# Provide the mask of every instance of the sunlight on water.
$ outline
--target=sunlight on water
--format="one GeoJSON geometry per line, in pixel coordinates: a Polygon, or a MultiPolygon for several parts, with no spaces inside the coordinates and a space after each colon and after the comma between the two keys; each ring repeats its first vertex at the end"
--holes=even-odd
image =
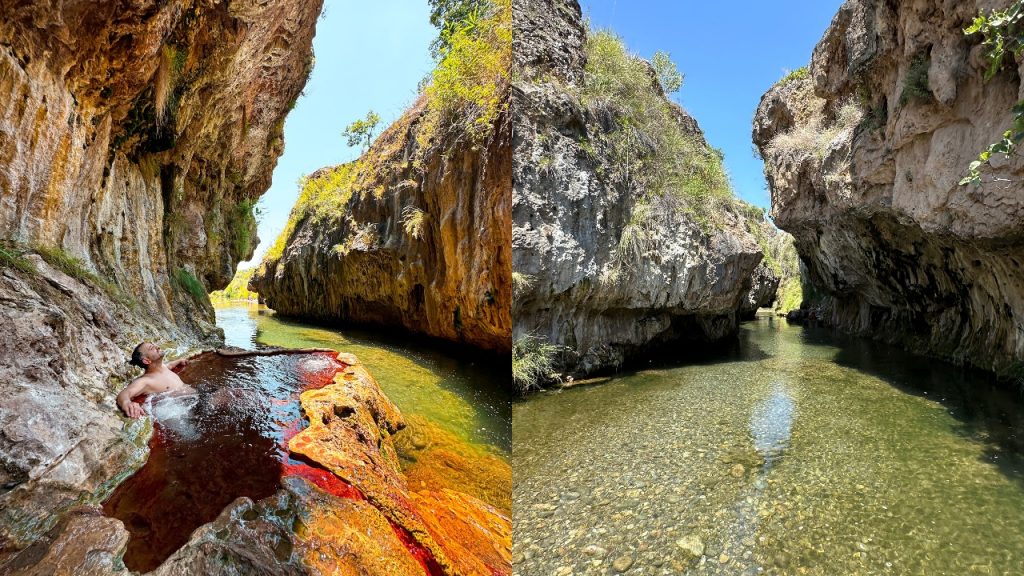
{"type": "Polygon", "coordinates": [[[549,575],[564,567],[576,574],[607,574],[614,559],[631,558],[633,574],[1021,574],[1024,563],[1024,466],[1021,459],[1024,409],[1018,392],[995,386],[984,375],[913,356],[894,348],[763,318],[742,327],[737,348],[714,357],[691,358],[686,365],[652,368],[619,377],[604,385],[538,394],[514,405],[514,559],[517,575],[549,575]]]}
{"type": "Polygon", "coordinates": [[[327,329],[281,319],[264,307],[232,303],[217,305],[217,324],[225,330],[226,345],[250,349],[260,345],[295,348],[322,347],[355,354],[374,376],[390,399],[407,415],[420,415],[466,442],[495,449],[507,454],[511,447],[511,401],[508,365],[494,366],[456,358],[417,343],[416,337],[387,337],[360,331],[327,329]]]}

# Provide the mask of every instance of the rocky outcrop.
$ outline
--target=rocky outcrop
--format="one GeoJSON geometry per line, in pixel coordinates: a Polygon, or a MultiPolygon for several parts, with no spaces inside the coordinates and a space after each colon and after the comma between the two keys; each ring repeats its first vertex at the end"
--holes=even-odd
{"type": "Polygon", "coordinates": [[[996,157],[978,185],[959,185],[971,161],[1013,123],[1012,107],[1024,94],[1019,71],[1008,66],[987,83],[983,78],[986,65],[979,37],[967,37],[963,31],[978,13],[992,9],[993,2],[943,3],[921,0],[896,4],[864,0],[846,1],[815,50],[807,76],[793,75],[762,98],[754,123],[753,136],[764,157],[776,224],[793,234],[810,283],[822,293],[823,302],[814,315],[841,329],[899,343],[913,349],[1004,373],[1020,370],[1024,357],[1024,201],[1017,184],[1024,176],[1024,162],[1019,155],[996,157]],[[828,138],[806,138],[812,131],[828,138]]]}
{"type": "Polygon", "coordinates": [[[753,319],[758,309],[773,306],[780,283],[780,277],[763,261],[755,269],[751,278],[751,287],[740,308],[741,319],[753,319]]]}
{"type": "Polygon", "coordinates": [[[412,490],[401,468],[392,437],[405,427],[404,418],[383,393],[371,375],[349,354],[346,367],[335,379],[335,383],[321,389],[304,392],[301,396],[301,406],[311,425],[288,441],[288,449],[317,463],[354,488],[385,517],[405,531],[426,550],[445,575],[474,575],[511,574],[511,519],[495,508],[473,497],[450,490],[412,490]]]}
{"type": "Polygon", "coordinates": [[[274,2],[140,1],[116,3],[68,2],[56,4],[0,0],[0,323],[0,558],[25,546],[55,525],[62,512],[80,504],[95,504],[145,459],[147,431],[120,419],[112,398],[130,376],[126,355],[142,338],[169,341],[182,351],[219,338],[205,292],[228,284],[236,262],[249,257],[256,239],[251,203],[269,187],[271,173],[282,148],[282,120],[301,90],[312,62],[311,41],[321,2],[274,2]]]}
{"type": "MultiPolygon", "coordinates": [[[[311,176],[279,242],[280,250],[271,249],[250,285],[278,313],[307,319],[398,328],[505,354],[511,350],[511,260],[510,249],[511,157],[507,65],[494,85],[487,86],[485,91],[493,90],[499,103],[494,117],[486,121],[488,136],[478,139],[469,133],[480,126],[472,120],[478,112],[469,105],[442,102],[447,96],[427,90],[398,121],[383,133],[362,158],[349,165],[324,169],[311,176]],[[332,203],[334,207],[326,211],[316,209],[317,203],[332,203]]],[[[507,59],[512,47],[505,41],[491,47],[499,61],[507,59]]]]}
{"type": "MultiPolygon", "coordinates": [[[[525,1],[516,3],[515,34],[513,193],[513,264],[516,295],[513,306],[514,338],[532,336],[566,348],[561,369],[583,373],[621,365],[632,354],[662,342],[680,339],[715,340],[733,334],[751,286],[751,276],[763,254],[744,224],[746,216],[731,200],[723,202],[712,222],[695,216],[674,191],[648,197],[628,181],[608,176],[620,168],[607,150],[595,144],[619,128],[619,111],[586,102],[580,93],[586,80],[586,38],[579,4],[573,0],[525,1]],[[643,237],[638,250],[623,250],[627,235],[634,239],[638,233],[643,237]]],[[[695,121],[680,108],[666,101],[652,74],[650,91],[665,103],[683,135],[702,155],[711,153],[695,121]]]]}

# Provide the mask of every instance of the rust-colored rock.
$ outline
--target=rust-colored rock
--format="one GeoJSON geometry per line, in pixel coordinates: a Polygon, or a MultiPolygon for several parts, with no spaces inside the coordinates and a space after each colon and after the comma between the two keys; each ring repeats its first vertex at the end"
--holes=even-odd
{"type": "MultiPolygon", "coordinates": [[[[283,252],[269,254],[249,284],[277,312],[292,316],[339,322],[395,327],[502,353],[511,352],[511,310],[512,292],[511,245],[512,158],[510,113],[507,107],[511,95],[507,77],[496,89],[503,97],[503,107],[489,123],[490,137],[477,141],[461,128],[439,133],[430,119],[431,97],[424,94],[398,121],[385,130],[364,156],[350,166],[355,175],[331,193],[339,206],[316,218],[297,205],[282,239],[283,252]],[[419,214],[418,224],[410,225],[409,214],[419,214]]],[[[467,108],[441,121],[458,127],[475,113],[467,108]]],[[[319,170],[321,176],[344,166],[319,170]]]]}
{"type": "Polygon", "coordinates": [[[446,551],[455,564],[455,573],[488,576],[511,575],[511,549],[512,539],[511,524],[499,511],[470,496],[449,489],[438,492],[426,491],[411,494],[412,503],[423,519],[433,539],[444,544],[446,551]]]}
{"type": "Polygon", "coordinates": [[[303,563],[310,568],[320,573],[341,576],[388,576],[402,574],[414,575],[424,573],[423,568],[409,552],[397,535],[386,517],[373,506],[365,501],[332,499],[324,500],[310,506],[296,535],[300,545],[303,563]]]}
{"type": "Polygon", "coordinates": [[[289,450],[319,464],[356,489],[391,522],[411,535],[414,540],[431,554],[432,558],[446,574],[490,576],[494,573],[510,573],[511,540],[504,536],[511,533],[510,517],[474,497],[453,493],[434,498],[429,506],[415,504],[405,476],[402,472],[392,438],[405,424],[399,412],[382,393],[372,375],[351,355],[345,361],[350,363],[335,379],[334,383],[323,388],[304,392],[299,399],[310,425],[289,441],[289,450]],[[477,527],[456,525],[449,519],[425,517],[442,512],[446,504],[456,505],[447,512],[481,521],[477,527]],[[510,558],[505,563],[501,562],[503,552],[510,558]]]}

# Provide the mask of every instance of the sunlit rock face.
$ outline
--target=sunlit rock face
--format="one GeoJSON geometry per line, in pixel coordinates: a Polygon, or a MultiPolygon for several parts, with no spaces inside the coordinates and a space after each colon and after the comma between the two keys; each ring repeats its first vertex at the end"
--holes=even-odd
{"type": "Polygon", "coordinates": [[[345,368],[331,386],[302,393],[301,406],[311,425],[289,440],[289,449],[317,463],[354,488],[388,519],[410,535],[413,540],[425,550],[443,573],[452,575],[493,574],[511,574],[511,520],[509,514],[474,497],[463,493],[424,485],[410,485],[401,469],[392,436],[401,436],[405,423],[397,408],[384,396],[375,380],[359,363],[345,368]]]}
{"type": "MultiPolygon", "coordinates": [[[[524,0],[515,2],[515,40],[513,176],[513,268],[521,280],[513,306],[514,338],[531,335],[568,349],[561,359],[563,370],[584,373],[615,367],[654,345],[681,340],[718,340],[735,333],[741,308],[751,288],[751,275],[763,256],[739,211],[723,210],[716,225],[705,226],[676,206],[670,193],[652,204],[653,217],[646,241],[654,247],[645,258],[630,260],[628,273],[616,274],[615,251],[624,235],[641,194],[604,176],[617,168],[612,158],[595,152],[592,143],[616,124],[607,110],[589,109],[579,96],[585,72],[585,33],[580,5],[574,0],[524,0]]],[[[676,120],[701,147],[708,146],[695,120],[676,106],[676,120]]],[[[652,76],[651,90],[662,94],[652,76]]]]}
{"type": "Polygon", "coordinates": [[[763,97],[754,121],[753,137],[764,157],[776,224],[792,234],[812,284],[824,294],[819,313],[825,321],[841,329],[895,342],[916,350],[1012,375],[1020,371],[1024,356],[1024,201],[1019,184],[1024,174],[1022,156],[998,157],[984,173],[981,185],[958,185],[970,162],[1012,124],[1012,108],[1022,94],[1019,72],[1010,65],[986,83],[983,78],[986,65],[979,37],[965,37],[963,30],[979,12],[991,10],[993,2],[936,3],[919,0],[898,4],[850,0],[840,10],[814,52],[808,77],[777,85],[763,97]],[[834,124],[845,106],[857,108],[863,119],[814,151],[771,145],[780,135],[791,134],[821,118],[824,125],[834,124]]]}
{"type": "Polygon", "coordinates": [[[183,350],[220,337],[213,325],[213,311],[202,293],[226,285],[237,262],[250,255],[256,239],[250,204],[269,187],[271,172],[283,148],[282,121],[301,90],[312,63],[311,43],[321,1],[267,2],[150,1],[48,3],[0,0],[0,238],[5,245],[32,246],[81,260],[81,268],[116,287],[105,289],[27,254],[36,271],[18,270],[5,260],[0,273],[0,451],[0,556],[21,548],[52,526],[59,512],[76,503],[95,503],[145,458],[145,434],[131,427],[123,431],[112,400],[132,372],[125,363],[130,349],[142,339],[171,340],[183,350]]]}
{"type": "Polygon", "coordinates": [[[498,2],[478,29],[499,29],[499,33],[485,35],[468,71],[465,59],[442,57],[429,86],[424,88],[414,104],[353,163],[320,169],[310,177],[278,243],[271,248],[249,284],[271,308],[284,315],[329,322],[396,328],[507,355],[511,350],[511,133],[508,67],[512,45],[507,2],[498,2]],[[495,106],[483,105],[476,94],[487,94],[495,106]],[[453,82],[458,89],[443,88],[453,82]]]}

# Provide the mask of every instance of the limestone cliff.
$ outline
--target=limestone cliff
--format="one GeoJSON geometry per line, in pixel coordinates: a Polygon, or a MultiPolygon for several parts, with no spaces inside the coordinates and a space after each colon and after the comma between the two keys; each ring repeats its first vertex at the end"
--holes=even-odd
{"type": "Polygon", "coordinates": [[[169,341],[184,350],[206,339],[219,339],[205,292],[226,285],[237,261],[248,258],[256,241],[252,202],[268,188],[273,167],[283,148],[282,121],[304,84],[312,63],[311,42],[321,2],[246,1],[228,3],[200,0],[48,3],[0,0],[0,323],[0,555],[23,546],[54,523],[59,513],[74,504],[94,503],[145,458],[145,430],[123,426],[112,400],[130,373],[125,361],[131,347],[143,338],[169,341]]]}
{"type": "Polygon", "coordinates": [[[510,247],[511,161],[508,74],[511,49],[510,6],[500,1],[480,29],[482,37],[469,39],[484,56],[484,62],[465,60],[467,68],[461,68],[457,56],[441,61],[433,82],[404,116],[386,130],[357,162],[322,170],[309,177],[287,226],[253,278],[250,286],[278,313],[315,320],[395,327],[506,354],[511,348],[511,262],[510,247]],[[487,93],[486,102],[465,101],[454,93],[487,93]],[[452,89],[451,82],[473,90],[452,89]]]}
{"type": "Polygon", "coordinates": [[[776,224],[793,234],[810,283],[823,294],[819,313],[826,322],[842,329],[896,342],[915,350],[1001,372],[1018,371],[1024,359],[1024,195],[1020,190],[1024,167],[1021,155],[995,158],[979,185],[959,185],[973,159],[1012,125],[1012,107],[1024,94],[1018,63],[1008,65],[987,83],[983,78],[986,65],[981,38],[963,34],[975,15],[1007,2],[974,1],[953,3],[916,0],[897,4],[866,0],[850,0],[844,4],[814,51],[809,71],[792,74],[764,95],[754,121],[753,137],[764,157],[776,224]]]}
{"type": "Polygon", "coordinates": [[[629,357],[659,343],[681,339],[714,340],[733,334],[751,288],[751,277],[763,253],[745,225],[748,212],[731,197],[718,154],[709,147],[694,119],[666,98],[649,65],[628,54],[614,36],[604,31],[587,38],[579,4],[574,0],[524,0],[515,4],[515,32],[513,198],[514,337],[525,342],[533,339],[564,347],[556,367],[566,371],[584,373],[620,365],[629,357]],[[588,61],[588,52],[599,55],[601,61],[588,61]],[[607,86],[628,86],[621,93],[607,86]]]}

